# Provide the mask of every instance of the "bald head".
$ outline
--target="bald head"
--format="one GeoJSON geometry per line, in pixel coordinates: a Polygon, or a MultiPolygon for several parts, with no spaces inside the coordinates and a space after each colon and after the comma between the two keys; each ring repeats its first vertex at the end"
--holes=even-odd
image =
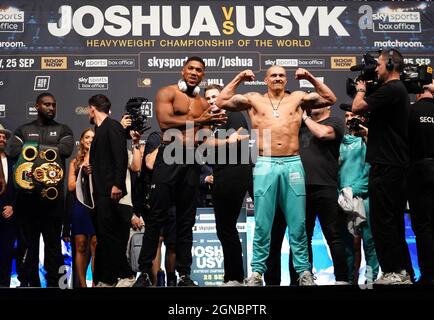
{"type": "Polygon", "coordinates": [[[276,65],[268,68],[266,72],[266,77],[274,73],[283,73],[286,77],[286,71],[282,66],[276,65]]]}
{"type": "Polygon", "coordinates": [[[269,68],[268,67],[265,77],[264,81],[267,85],[269,90],[273,91],[274,93],[278,93],[284,91],[286,86],[287,82],[286,70],[283,67],[279,66],[273,66],[269,68]]]}

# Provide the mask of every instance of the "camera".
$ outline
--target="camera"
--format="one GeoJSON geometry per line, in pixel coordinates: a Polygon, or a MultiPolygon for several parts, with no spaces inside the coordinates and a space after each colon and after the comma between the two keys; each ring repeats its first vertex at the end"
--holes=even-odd
{"type": "MultiPolygon", "coordinates": [[[[361,125],[365,127],[369,127],[369,113],[367,113],[362,116],[364,118],[362,119],[358,117],[354,117],[346,122],[350,130],[357,131],[361,130],[360,124],[361,125]]],[[[339,108],[344,111],[351,112],[352,112],[352,106],[349,104],[340,104],[339,108]]]]}
{"type": "Polygon", "coordinates": [[[404,84],[409,94],[416,94],[423,93],[424,91],[423,87],[428,84],[432,83],[432,67],[426,65],[406,64],[401,75],[401,80],[404,84]]]}
{"type": "Polygon", "coordinates": [[[366,82],[366,95],[368,95],[375,91],[379,86],[376,73],[377,61],[371,54],[369,51],[363,55],[362,59],[362,63],[358,65],[351,66],[350,71],[360,71],[360,73],[355,79],[347,78],[346,87],[346,92],[350,97],[354,97],[356,93],[356,82],[362,80],[366,82]]]}
{"type": "Polygon", "coordinates": [[[355,117],[347,121],[347,124],[350,130],[357,131],[361,130],[360,124],[361,126],[368,127],[369,125],[368,118],[365,118],[365,120],[360,119],[355,117]]]}
{"type": "Polygon", "coordinates": [[[139,132],[141,134],[151,127],[147,127],[147,118],[146,105],[149,99],[142,97],[134,97],[129,99],[125,107],[126,113],[131,119],[131,126],[126,129],[131,130],[139,132]]]}

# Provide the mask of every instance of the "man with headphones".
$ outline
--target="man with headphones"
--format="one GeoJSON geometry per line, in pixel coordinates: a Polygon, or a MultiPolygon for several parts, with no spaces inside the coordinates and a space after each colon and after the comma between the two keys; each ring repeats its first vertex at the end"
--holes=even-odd
{"type": "Polygon", "coordinates": [[[152,262],[156,255],[161,229],[167,219],[169,210],[173,203],[176,207],[176,269],[179,275],[178,286],[196,286],[190,277],[192,258],[192,230],[195,220],[199,182],[199,167],[195,162],[195,147],[198,143],[195,138],[197,130],[204,125],[220,122],[226,120],[223,112],[213,113],[204,98],[199,95],[199,85],[204,76],[205,64],[202,58],[193,56],[186,60],[181,72],[182,77],[177,83],[161,88],[156,94],[156,114],[162,133],[162,139],[155,162],[151,182],[150,207],[149,214],[146,221],[143,243],[139,259],[139,266],[141,274],[136,283],[135,287],[146,287],[151,285],[149,278],[152,268],[152,262]]]}
{"type": "Polygon", "coordinates": [[[387,285],[392,284],[411,284],[413,271],[409,253],[405,238],[404,213],[406,204],[405,185],[405,172],[409,165],[408,124],[408,118],[410,110],[410,100],[406,89],[400,78],[400,73],[403,69],[404,63],[402,55],[395,49],[380,51],[376,71],[379,80],[382,84],[377,90],[366,97],[366,81],[358,81],[356,87],[357,92],[352,105],[352,113],[361,114],[370,111],[369,141],[367,148],[366,161],[371,164],[368,187],[370,198],[371,224],[377,255],[383,274],[375,283],[387,285]]]}

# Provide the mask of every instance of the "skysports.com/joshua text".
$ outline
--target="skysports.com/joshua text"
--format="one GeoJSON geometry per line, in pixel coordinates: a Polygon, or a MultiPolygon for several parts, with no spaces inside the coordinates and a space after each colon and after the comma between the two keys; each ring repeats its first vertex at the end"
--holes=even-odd
{"type": "MultiPolygon", "coordinates": [[[[216,58],[203,58],[204,61],[207,68],[210,67],[219,67],[223,69],[230,67],[245,67],[249,68],[253,66],[253,58],[238,57],[240,56],[230,57],[220,56],[216,58]]],[[[158,58],[156,56],[147,59],[147,66],[149,67],[162,69],[165,68],[169,68],[169,69],[182,67],[188,58],[189,57],[181,58],[158,58]]]]}

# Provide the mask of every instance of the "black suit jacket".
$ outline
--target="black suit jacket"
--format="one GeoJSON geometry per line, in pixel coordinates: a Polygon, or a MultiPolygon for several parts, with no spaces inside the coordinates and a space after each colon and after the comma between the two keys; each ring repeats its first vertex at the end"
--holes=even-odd
{"type": "MultiPolygon", "coordinates": [[[[15,196],[16,196],[14,187],[13,182],[13,167],[14,163],[11,158],[7,157],[7,161],[8,165],[7,168],[2,168],[6,171],[8,171],[8,179],[7,186],[5,192],[1,195],[0,196],[0,210],[2,211],[4,206],[13,206],[15,202],[15,196]]],[[[1,211],[0,213],[0,218],[1,216],[1,211]]]]}
{"type": "Polygon", "coordinates": [[[95,126],[95,136],[92,142],[90,150],[90,163],[92,167],[92,172],[94,195],[99,196],[110,197],[113,184],[122,190],[123,196],[127,194],[125,181],[126,179],[126,173],[128,166],[128,158],[125,131],[119,122],[107,117],[99,127],[95,126]]]}

